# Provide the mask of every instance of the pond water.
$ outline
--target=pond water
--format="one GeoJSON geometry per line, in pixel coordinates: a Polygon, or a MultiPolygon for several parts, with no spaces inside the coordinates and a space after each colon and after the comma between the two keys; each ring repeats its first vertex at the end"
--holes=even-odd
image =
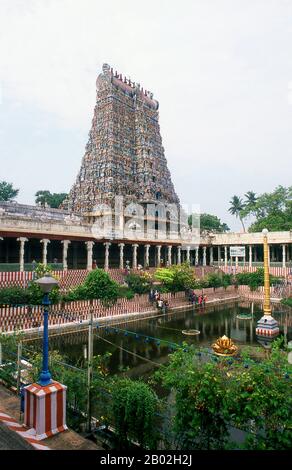
{"type": "MultiPolygon", "coordinates": [[[[225,334],[230,337],[240,347],[241,345],[262,346],[255,333],[257,320],[263,315],[262,303],[235,302],[202,308],[193,308],[182,310],[172,311],[165,315],[150,315],[146,318],[106,325],[101,322],[94,329],[94,355],[103,354],[107,352],[111,353],[108,366],[111,374],[127,370],[127,375],[135,377],[147,375],[161,364],[167,362],[169,353],[173,351],[174,343],[181,345],[183,341],[200,346],[209,347],[219,337],[225,334]],[[188,329],[198,330],[200,334],[193,336],[186,336],[181,332],[188,329]],[[244,320],[236,318],[239,313],[252,313],[252,319],[244,320]]],[[[56,350],[66,357],[66,362],[82,367],[87,353],[88,333],[88,329],[67,333],[50,335],[50,350],[56,350]]],[[[287,341],[292,340],[292,311],[280,305],[273,305],[273,316],[279,322],[280,334],[284,334],[287,341]]],[[[26,346],[37,350],[41,348],[41,339],[35,339],[28,342],[26,346]]]]}

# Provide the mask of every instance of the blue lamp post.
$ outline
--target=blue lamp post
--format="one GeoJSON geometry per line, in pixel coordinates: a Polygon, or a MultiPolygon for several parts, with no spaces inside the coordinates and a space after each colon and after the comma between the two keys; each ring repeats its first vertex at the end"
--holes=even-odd
{"type": "Polygon", "coordinates": [[[51,375],[49,369],[49,350],[48,327],[48,308],[50,304],[49,294],[53,288],[58,285],[58,281],[52,277],[47,273],[45,276],[35,281],[40,287],[44,295],[42,303],[44,307],[44,311],[43,313],[44,319],[43,323],[44,327],[43,332],[43,359],[42,370],[38,382],[41,386],[45,386],[52,383],[51,375]]]}

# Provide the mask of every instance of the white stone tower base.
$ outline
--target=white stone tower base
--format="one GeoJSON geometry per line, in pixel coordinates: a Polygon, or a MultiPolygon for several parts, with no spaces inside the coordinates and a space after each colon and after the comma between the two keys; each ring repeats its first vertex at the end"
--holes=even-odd
{"type": "Polygon", "coordinates": [[[277,335],[279,334],[279,330],[278,323],[271,315],[264,315],[257,323],[256,334],[262,336],[270,336],[277,335]]]}

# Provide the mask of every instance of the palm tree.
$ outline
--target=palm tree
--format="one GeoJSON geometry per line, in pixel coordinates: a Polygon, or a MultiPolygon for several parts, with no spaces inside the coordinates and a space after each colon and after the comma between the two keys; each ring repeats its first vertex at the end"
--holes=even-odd
{"type": "Polygon", "coordinates": [[[245,232],[245,228],[241,214],[245,206],[245,205],[241,198],[235,195],[234,195],[230,201],[230,208],[227,210],[233,215],[234,215],[239,218],[242,224],[244,232],[245,232]]]}
{"type": "Polygon", "coordinates": [[[257,200],[257,198],[256,193],[252,191],[248,191],[245,195],[246,200],[245,201],[246,205],[251,206],[249,207],[254,206],[257,200]]]}

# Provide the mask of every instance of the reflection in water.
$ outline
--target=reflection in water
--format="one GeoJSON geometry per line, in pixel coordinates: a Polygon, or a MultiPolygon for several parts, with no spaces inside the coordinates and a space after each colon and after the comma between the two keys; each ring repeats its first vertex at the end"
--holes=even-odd
{"type": "MultiPolygon", "coordinates": [[[[117,373],[123,369],[129,368],[128,374],[132,376],[140,376],[148,373],[155,367],[153,363],[166,363],[173,343],[179,344],[185,343],[209,347],[219,337],[225,335],[231,338],[239,347],[244,344],[259,346],[258,339],[255,334],[257,321],[262,315],[262,304],[253,303],[246,301],[230,303],[225,305],[208,306],[200,309],[194,308],[182,311],[178,311],[154,318],[129,321],[125,323],[121,323],[115,328],[106,329],[100,326],[96,332],[94,340],[94,355],[110,352],[112,355],[110,359],[109,368],[111,373],[117,373]],[[201,331],[200,335],[192,336],[186,336],[181,332],[185,329],[195,329],[201,331]],[[252,320],[243,320],[236,318],[239,313],[252,313],[252,320]],[[159,339],[160,341],[153,340],[147,341],[147,335],[159,339]],[[125,335],[125,330],[136,333],[125,335]]],[[[77,332],[50,337],[50,349],[59,351],[66,356],[68,363],[82,365],[87,349],[88,334],[86,329],[77,332]]],[[[292,338],[292,311],[283,311],[281,305],[274,305],[273,315],[279,323],[280,333],[285,335],[285,342],[292,338]]],[[[41,343],[39,339],[30,342],[30,347],[41,348],[41,343]]]]}

